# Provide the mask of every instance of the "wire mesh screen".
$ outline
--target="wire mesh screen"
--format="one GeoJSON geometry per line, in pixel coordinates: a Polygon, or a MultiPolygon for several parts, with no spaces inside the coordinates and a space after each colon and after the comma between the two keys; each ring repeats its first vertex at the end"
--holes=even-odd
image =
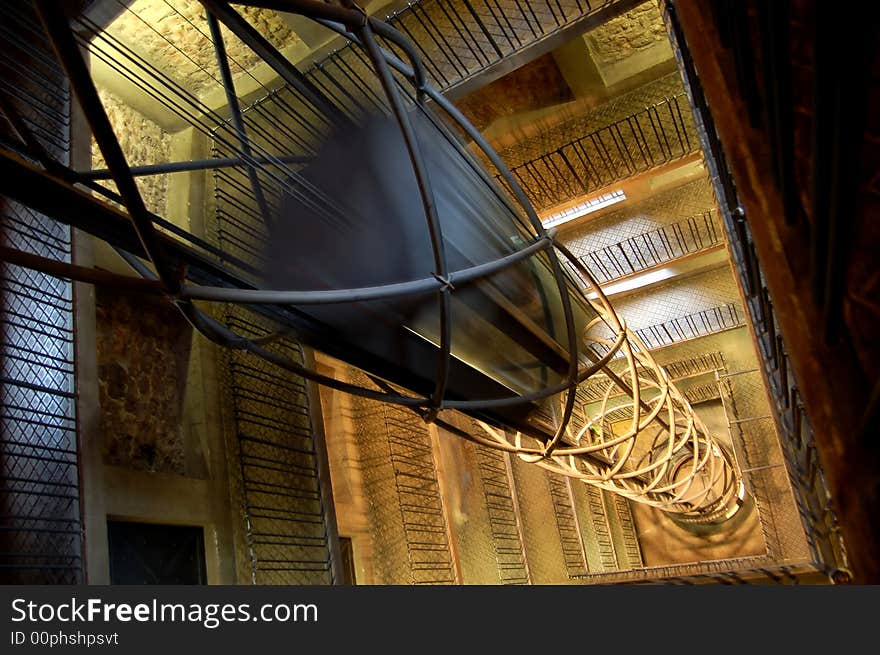
{"type": "Polygon", "coordinates": [[[734,585],[769,584],[822,584],[822,578],[810,567],[799,564],[780,564],[765,557],[748,557],[743,558],[704,562],[699,564],[650,567],[617,573],[599,574],[590,577],[592,583],[601,583],[654,585],[661,584],[688,585],[711,584],[734,585]]]}
{"type": "Polygon", "coordinates": [[[633,236],[608,246],[587,253],[578,257],[599,282],[604,284],[675,259],[691,254],[703,251],[722,242],[721,229],[717,221],[716,212],[711,209],[676,222],[633,236]]]}
{"type": "Polygon", "coordinates": [[[698,151],[699,144],[686,94],[682,93],[663,100],[606,126],[571,141],[552,151],[513,167],[512,172],[537,210],[546,209],[590,193],[614,183],[698,151]]]}
{"type": "MultiPolygon", "coordinates": [[[[334,582],[324,493],[320,481],[307,391],[303,380],[261,360],[233,351],[229,357],[229,376],[234,424],[237,440],[243,507],[252,580],[254,584],[328,584],[334,582]]],[[[263,334],[268,327],[265,322],[242,310],[229,309],[226,323],[245,334],[263,334]]],[[[273,349],[301,360],[302,354],[298,345],[283,338],[274,344],[273,349]]]]}
{"type": "Polygon", "coordinates": [[[546,471],[523,462],[518,458],[512,457],[512,475],[516,489],[516,497],[522,522],[523,539],[532,584],[555,584],[569,579],[559,532],[553,524],[555,514],[546,471]]]}
{"type": "Polygon", "coordinates": [[[418,418],[402,409],[360,397],[352,397],[353,415],[364,479],[366,494],[369,499],[369,518],[375,568],[381,584],[452,584],[456,583],[448,537],[447,528],[428,431],[418,418]]]}
{"type": "MultiPolygon", "coordinates": [[[[72,287],[69,282],[0,261],[0,353],[0,384],[0,472],[2,487],[0,506],[0,581],[7,583],[46,584],[73,584],[82,582],[83,574],[74,390],[72,287]]],[[[5,46],[0,51],[0,94],[19,114],[46,152],[66,162],[69,151],[69,95],[64,77],[49,51],[40,46],[45,37],[29,2],[20,2],[5,7],[5,19],[0,28],[5,46]]],[[[2,223],[2,245],[63,261],[71,261],[70,229],[23,206],[0,198],[0,219],[2,223]]],[[[20,140],[4,113],[0,134],[4,144],[14,149],[20,140]]]]}
{"type": "Polygon", "coordinates": [[[630,505],[630,501],[618,495],[613,495],[612,497],[617,518],[622,536],[621,545],[618,551],[618,557],[622,560],[620,564],[621,568],[641,568],[644,564],[642,554],[630,505]]]}
{"type": "Polygon", "coordinates": [[[756,369],[721,378],[721,394],[732,430],[736,432],[742,447],[744,477],[758,507],[763,532],[769,555],[777,559],[791,559],[797,556],[804,556],[804,533],[796,512],[781,451],[774,438],[770,439],[767,435],[775,435],[775,427],[760,370],[756,369]],[[779,502],[779,498],[786,498],[789,502],[779,502]]]}
{"type": "Polygon", "coordinates": [[[455,582],[445,520],[435,466],[427,431],[418,419],[404,409],[386,404],[384,411],[387,443],[394,472],[394,480],[400,505],[400,512],[406,538],[407,552],[413,584],[451,584],[455,582]]]}
{"type": "Polygon", "coordinates": [[[381,404],[356,396],[351,396],[352,416],[363,476],[365,495],[368,499],[368,516],[370,536],[373,546],[374,567],[377,584],[411,584],[412,578],[408,562],[406,536],[403,526],[395,481],[395,472],[389,457],[389,449],[385,433],[385,422],[381,404]]]}
{"type": "Polygon", "coordinates": [[[568,480],[558,475],[548,472],[547,476],[550,493],[565,565],[569,578],[587,573],[587,564],[582,537],[573,505],[573,501],[568,480]]]}
{"type": "Polygon", "coordinates": [[[602,570],[608,571],[620,569],[620,567],[614,542],[609,514],[609,495],[606,491],[590,487],[588,491],[590,514],[600,551],[602,570]]]}
{"type": "MultiPolygon", "coordinates": [[[[774,310],[765,286],[747,224],[741,217],[730,217],[726,226],[731,237],[732,250],[747,297],[746,306],[754,323],[761,363],[766,373],[773,412],[777,414],[783,437],[781,442],[789,480],[799,507],[801,521],[813,561],[832,576],[848,577],[846,552],[815,445],[814,436],[793,377],[785,347],[778,329],[774,310]]],[[[778,487],[782,479],[782,465],[774,463],[774,471],[761,472],[764,476],[773,475],[772,485],[778,487]]]]}
{"type": "Polygon", "coordinates": [[[473,446],[477,456],[478,470],[489,516],[489,522],[500,580],[504,584],[526,584],[530,583],[528,567],[523,547],[521,522],[515,505],[509,472],[508,455],[482,446],[473,446]]]}

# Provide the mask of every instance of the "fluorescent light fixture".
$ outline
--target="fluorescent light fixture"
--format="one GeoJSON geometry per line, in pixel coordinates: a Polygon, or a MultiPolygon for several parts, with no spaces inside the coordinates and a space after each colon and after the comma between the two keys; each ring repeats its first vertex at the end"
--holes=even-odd
{"type": "MultiPolygon", "coordinates": [[[[657,270],[638,275],[629,279],[607,285],[602,287],[603,292],[608,296],[617,294],[636,289],[669,279],[676,276],[680,272],[673,267],[665,267],[657,270]]],[[[598,297],[597,292],[589,292],[587,298],[594,299],[598,297]]]]}
{"type": "Polygon", "coordinates": [[[582,217],[603,208],[625,200],[626,196],[622,188],[609,193],[600,195],[590,199],[583,203],[559,213],[553,215],[542,221],[543,228],[548,229],[582,217]]]}

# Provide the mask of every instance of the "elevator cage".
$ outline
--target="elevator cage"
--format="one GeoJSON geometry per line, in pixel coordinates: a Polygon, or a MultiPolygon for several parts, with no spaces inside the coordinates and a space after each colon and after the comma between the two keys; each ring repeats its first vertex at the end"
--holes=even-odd
{"type": "MultiPolygon", "coordinates": [[[[615,312],[591,270],[546,230],[516,177],[472,124],[433,86],[419,50],[406,35],[350,2],[333,4],[310,0],[247,0],[235,4],[299,14],[344,37],[368,70],[379,110],[345,111],[225,1],[202,0],[229,113],[210,134],[229,157],[131,167],[120,147],[80,47],[93,48],[99,32],[86,19],[66,14],[58,2],[36,1],[39,18],[106,163],[105,171],[77,171],[52,156],[8,102],[2,107],[18,138],[0,153],[2,192],[17,202],[108,242],[136,272],[126,277],[4,247],[4,260],[55,276],[165,296],[204,337],[227,348],[244,351],[319,384],[402,407],[463,438],[660,509],[683,522],[717,522],[731,517],[744,502],[744,486],[733,453],[709,432],[640,339],[615,312]],[[266,265],[231,255],[149,211],[135,181],[135,176],[231,166],[245,170],[259,219],[253,226],[266,265]],[[243,42],[284,81],[299,102],[294,118],[315,125],[315,139],[299,152],[271,152],[249,136],[230,70],[221,24],[243,42]],[[365,371],[374,386],[359,386],[329,377],[271,348],[272,341],[286,335],[365,371]],[[215,319],[195,302],[240,304],[270,320],[278,329],[259,336],[243,335],[215,319]],[[575,403],[578,386],[602,378],[608,382],[595,414],[580,416],[575,403]],[[457,410],[474,418],[480,429],[463,431],[448,416],[457,410]]],[[[154,81],[171,108],[196,102],[188,91],[154,74],[154,81]]]]}

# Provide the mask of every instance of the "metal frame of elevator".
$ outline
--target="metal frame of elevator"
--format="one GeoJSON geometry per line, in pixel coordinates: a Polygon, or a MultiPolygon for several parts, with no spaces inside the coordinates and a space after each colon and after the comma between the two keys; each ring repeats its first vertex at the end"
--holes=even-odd
{"type": "MultiPolygon", "coordinates": [[[[264,1],[239,4],[297,12],[339,33],[363,49],[373,68],[407,145],[423,204],[434,256],[432,276],[380,287],[326,291],[275,291],[256,288],[257,270],[148,211],[135,183],[135,174],[213,167],[211,161],[153,166],[149,171],[130,169],[107,117],[69,21],[56,3],[36,1],[38,12],[119,191],[111,192],[91,174],[74,171],[51,157],[24,124],[9,116],[21,140],[15,149],[0,150],[0,192],[33,209],[106,240],[136,272],[135,276],[114,275],[3,247],[0,257],[7,261],[64,278],[164,295],[203,336],[225,347],[246,351],[299,376],[349,393],[410,408],[427,421],[477,443],[516,454],[523,459],[697,521],[721,520],[733,513],[743,499],[734,459],[705,431],[691,409],[647,351],[616,314],[587,268],[545,229],[515,177],[479,133],[448,100],[429,83],[422,59],[409,40],[388,24],[370,17],[353,4],[332,5],[310,0],[264,1]],[[476,373],[462,372],[474,397],[459,399],[447,396],[452,367],[460,365],[451,359],[451,298],[456,286],[483,279],[542,252],[549,261],[565,317],[565,346],[568,361],[565,382],[524,395],[504,394],[476,373]],[[496,169],[512,197],[503,196],[526,214],[533,234],[532,241],[510,256],[457,271],[448,271],[440,227],[418,143],[407,112],[407,103],[426,113],[429,103],[451,118],[496,169]],[[322,327],[307,314],[310,305],[403,297],[413,294],[436,294],[439,306],[440,337],[437,351],[424,357],[435,361],[433,376],[422,377],[377,360],[350,344],[326,343],[321,337],[322,327]],[[581,443],[588,431],[573,436],[569,426],[578,386],[600,369],[632,396],[633,424],[623,438],[609,431],[596,443],[581,443]],[[376,387],[357,386],[328,377],[264,345],[289,331],[306,343],[369,371],[376,387]],[[572,301],[588,302],[573,279],[562,269],[564,260],[598,293],[602,319],[610,331],[609,339],[597,339],[603,351],[578,362],[579,340],[572,316],[572,301]],[[248,338],[224,325],[196,306],[193,301],[238,303],[285,327],[281,331],[248,338]],[[511,423],[502,410],[564,393],[555,423],[543,431],[528,423],[511,423]],[[446,410],[461,410],[485,422],[485,434],[466,433],[439,416],[446,410]],[[624,467],[641,432],[660,425],[650,450],[630,471],[624,467]],[[629,377],[613,372],[607,365],[618,354],[628,361],[629,377]],[[708,470],[709,486],[693,491],[695,477],[708,470]],[[94,197],[89,190],[124,206],[125,212],[94,197]],[[642,385],[658,392],[654,399],[639,395],[642,385]],[[688,467],[683,482],[667,479],[688,467]],[[175,234],[174,238],[158,231],[157,226],[175,234]]],[[[216,162],[220,166],[244,165],[256,203],[265,204],[258,171],[267,161],[251,148],[225,55],[220,22],[241,39],[329,121],[349,121],[334,103],[223,1],[203,0],[232,117],[233,146],[240,155],[216,162]]],[[[480,172],[487,184],[494,185],[487,173],[480,172]]],[[[478,166],[458,144],[462,156],[478,166]]],[[[606,429],[599,416],[599,435],[606,429]]]]}

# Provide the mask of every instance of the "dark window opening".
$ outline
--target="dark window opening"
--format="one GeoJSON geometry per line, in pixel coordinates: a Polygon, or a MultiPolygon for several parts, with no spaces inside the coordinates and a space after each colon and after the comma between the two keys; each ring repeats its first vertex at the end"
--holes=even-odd
{"type": "Polygon", "coordinates": [[[204,534],[203,527],[136,523],[121,521],[108,521],[108,538],[111,584],[143,585],[162,584],[195,585],[206,584],[204,534]]]}

